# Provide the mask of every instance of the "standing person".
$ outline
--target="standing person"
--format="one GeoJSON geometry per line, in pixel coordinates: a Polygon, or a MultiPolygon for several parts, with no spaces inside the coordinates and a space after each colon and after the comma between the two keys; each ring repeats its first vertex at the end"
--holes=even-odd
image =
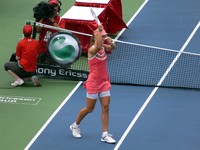
{"type": "MultiPolygon", "coordinates": [[[[65,28],[65,21],[61,19],[60,15],[59,15],[61,8],[60,8],[62,4],[59,0],[49,0],[48,3],[54,7],[54,13],[52,18],[42,18],[39,20],[35,20],[37,21],[44,24],[49,25],[56,27],[65,28]]],[[[39,37],[40,49],[41,53],[40,58],[41,63],[46,62],[49,58],[48,54],[47,53],[47,42],[50,37],[53,33],[57,32],[56,30],[45,28],[38,26],[37,25],[36,30],[39,34],[40,32],[39,37]]]]}
{"type": "Polygon", "coordinates": [[[84,84],[84,88],[85,87],[87,92],[86,97],[86,106],[82,109],[79,112],[75,122],[70,126],[71,132],[72,130],[72,135],[76,138],[81,138],[81,134],[80,130],[79,125],[82,120],[87,114],[92,112],[94,110],[97,99],[99,98],[101,103],[102,111],[101,117],[102,121],[102,129],[103,131],[101,139],[102,142],[111,143],[113,144],[117,142],[112,138],[112,135],[108,133],[109,119],[109,115],[110,93],[110,88],[111,86],[107,69],[106,65],[107,61],[107,57],[105,51],[108,50],[112,50],[116,48],[114,41],[109,37],[107,35],[102,25],[99,25],[97,29],[94,32],[90,43],[91,47],[88,50],[88,55],[89,71],[90,69],[89,75],[87,80],[84,84]],[[103,44],[105,40],[109,44],[103,44]]]}
{"type": "Polygon", "coordinates": [[[31,38],[32,30],[33,30],[31,25],[26,25],[23,27],[23,31],[24,37],[21,41],[18,42],[16,49],[16,58],[17,62],[14,62],[10,61],[6,63],[5,62],[4,68],[9,74],[15,78],[15,80],[12,84],[11,82],[11,86],[18,86],[23,84],[25,79],[31,78],[31,79],[34,84],[34,86],[40,86],[40,83],[37,76],[35,76],[36,69],[37,63],[37,57],[40,51],[39,50],[39,42],[31,38]]]}

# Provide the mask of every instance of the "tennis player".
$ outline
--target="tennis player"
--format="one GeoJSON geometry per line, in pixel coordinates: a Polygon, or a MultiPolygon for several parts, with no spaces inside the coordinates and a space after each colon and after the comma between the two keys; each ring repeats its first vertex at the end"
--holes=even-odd
{"type": "Polygon", "coordinates": [[[86,97],[86,106],[82,109],[80,111],[76,119],[76,120],[70,127],[72,134],[75,138],[81,138],[81,134],[80,130],[79,125],[82,120],[87,114],[92,112],[94,110],[97,99],[99,98],[101,103],[102,111],[101,117],[102,121],[102,128],[103,132],[102,134],[101,141],[104,142],[112,144],[116,143],[117,142],[113,139],[111,133],[110,135],[108,131],[109,121],[109,114],[110,94],[110,90],[111,86],[108,73],[106,64],[107,62],[106,50],[110,51],[116,48],[116,46],[114,42],[107,34],[104,29],[102,25],[99,25],[98,27],[93,33],[90,44],[90,48],[88,50],[88,55],[89,71],[90,69],[89,75],[87,80],[84,84],[84,88],[85,87],[87,92],[86,97]],[[104,44],[105,41],[108,44],[104,44]]]}
{"type": "Polygon", "coordinates": [[[11,61],[5,63],[4,67],[7,72],[16,79],[15,80],[12,84],[11,82],[11,86],[19,86],[23,84],[25,82],[23,81],[31,78],[31,79],[34,84],[34,86],[39,86],[41,85],[40,82],[35,74],[37,65],[37,57],[40,52],[39,49],[39,42],[31,38],[32,33],[32,29],[33,30],[31,25],[26,25],[23,27],[23,31],[24,37],[22,40],[18,42],[16,50],[16,58],[17,62],[11,61]]]}

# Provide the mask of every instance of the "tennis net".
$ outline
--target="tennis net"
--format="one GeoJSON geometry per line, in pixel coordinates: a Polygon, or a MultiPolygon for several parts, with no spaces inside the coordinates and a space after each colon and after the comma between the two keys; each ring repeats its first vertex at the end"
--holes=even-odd
{"type": "MultiPolygon", "coordinates": [[[[108,55],[108,69],[110,76],[111,83],[120,84],[144,85],[149,86],[170,87],[179,88],[183,88],[200,89],[200,54],[185,52],[181,52],[177,50],[168,49],[139,44],[115,40],[117,48],[113,51],[111,55],[108,55]]],[[[70,66],[71,71],[83,71],[85,78],[79,78],[63,77],[60,79],[65,79],[86,80],[89,68],[88,69],[87,58],[86,56],[81,56],[75,63],[70,66]]],[[[76,35],[81,35],[87,37],[91,35],[74,31],[70,31],[76,35]]],[[[54,30],[58,30],[69,31],[65,29],[57,28],[54,30]]],[[[46,28],[54,28],[48,26],[46,28]]],[[[50,70],[53,68],[47,68],[50,70]]],[[[79,72],[75,74],[80,74],[79,72]]]]}
{"type": "Polygon", "coordinates": [[[195,89],[200,88],[200,54],[185,52],[180,53],[180,51],[149,46],[126,42],[116,40],[117,49],[108,57],[109,61],[108,62],[108,68],[110,76],[111,83],[124,84],[144,85],[151,86],[169,87],[180,88],[193,88],[195,89]]]}

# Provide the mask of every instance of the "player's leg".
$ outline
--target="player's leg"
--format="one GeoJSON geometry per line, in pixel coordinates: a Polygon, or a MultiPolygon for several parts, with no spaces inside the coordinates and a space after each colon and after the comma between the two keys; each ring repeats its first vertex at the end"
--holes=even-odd
{"type": "Polygon", "coordinates": [[[79,126],[79,125],[84,117],[89,113],[90,113],[94,110],[98,96],[98,94],[88,94],[87,92],[86,105],[86,106],[80,110],[77,117],[75,122],[70,126],[70,129],[72,132],[73,137],[77,138],[81,138],[81,132],[79,126]]]}
{"type": "Polygon", "coordinates": [[[101,141],[104,142],[112,144],[116,143],[117,142],[113,139],[111,133],[110,135],[108,131],[109,129],[109,113],[110,97],[110,91],[104,91],[106,92],[101,92],[99,96],[100,96],[100,100],[102,109],[102,128],[103,132],[102,134],[101,141]]]}
{"type": "Polygon", "coordinates": [[[76,124],[79,125],[82,120],[87,114],[92,112],[94,110],[96,103],[97,99],[92,99],[87,97],[86,100],[86,107],[85,107],[82,109],[80,111],[76,120],[76,124]]]}

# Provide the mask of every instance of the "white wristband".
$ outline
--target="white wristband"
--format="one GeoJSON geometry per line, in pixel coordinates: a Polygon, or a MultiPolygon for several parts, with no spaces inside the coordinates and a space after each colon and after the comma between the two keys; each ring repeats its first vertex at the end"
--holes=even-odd
{"type": "Polygon", "coordinates": [[[113,39],[111,43],[114,44],[115,44],[115,41],[113,39]]]}

